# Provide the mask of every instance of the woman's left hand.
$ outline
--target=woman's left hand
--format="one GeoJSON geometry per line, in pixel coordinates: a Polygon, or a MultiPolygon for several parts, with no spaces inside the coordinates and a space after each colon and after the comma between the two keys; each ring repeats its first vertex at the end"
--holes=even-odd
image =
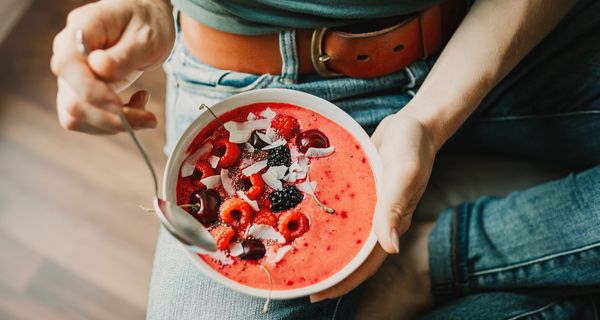
{"type": "Polygon", "coordinates": [[[399,253],[399,237],[409,229],[413,213],[428,183],[437,149],[429,129],[421,121],[405,112],[401,111],[396,114],[388,116],[380,123],[372,137],[373,142],[377,148],[383,163],[383,182],[374,217],[374,229],[379,243],[367,259],[357,270],[344,280],[335,286],[317,294],[311,295],[311,301],[316,302],[324,299],[338,297],[350,291],[375,274],[386,258],[388,253],[399,253]]]}

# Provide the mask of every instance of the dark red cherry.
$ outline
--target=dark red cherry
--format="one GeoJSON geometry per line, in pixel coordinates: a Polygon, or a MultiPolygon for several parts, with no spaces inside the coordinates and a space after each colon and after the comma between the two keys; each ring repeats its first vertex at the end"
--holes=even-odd
{"type": "Polygon", "coordinates": [[[217,191],[210,189],[200,189],[193,192],[190,196],[190,204],[198,204],[198,206],[188,208],[188,212],[193,216],[200,222],[206,225],[210,224],[214,222],[218,219],[218,213],[219,207],[221,203],[221,199],[217,191]]]}
{"type": "Polygon", "coordinates": [[[316,129],[312,129],[303,132],[297,136],[296,140],[296,144],[300,152],[305,153],[308,149],[312,147],[317,148],[325,148],[329,147],[329,141],[327,137],[320,131],[316,129]]]}
{"type": "Polygon", "coordinates": [[[262,149],[264,147],[268,145],[268,143],[263,140],[257,135],[257,131],[253,131],[251,135],[250,142],[250,144],[254,147],[258,149],[262,149]]]}
{"type": "Polygon", "coordinates": [[[254,239],[247,239],[242,242],[243,252],[240,256],[241,259],[246,260],[256,260],[261,258],[266,254],[266,249],[264,245],[260,240],[254,239]]]}

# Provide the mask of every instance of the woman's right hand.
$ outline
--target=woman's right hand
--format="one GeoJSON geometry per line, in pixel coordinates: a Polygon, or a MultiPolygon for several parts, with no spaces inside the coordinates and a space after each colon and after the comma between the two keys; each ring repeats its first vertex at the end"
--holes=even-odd
{"type": "Polygon", "coordinates": [[[155,128],[157,121],[155,115],[144,109],[149,97],[148,91],[139,91],[132,95],[127,103],[123,103],[115,90],[115,84],[128,80],[134,74],[161,64],[167,57],[173,44],[175,34],[171,9],[167,0],[104,0],[83,6],[74,10],[68,15],[66,26],[54,39],[51,69],[58,79],[57,109],[60,123],[65,129],[94,134],[114,134],[124,130],[116,112],[121,108],[134,129],[147,128],[155,128]],[[79,51],[76,36],[77,30],[82,30],[88,55],[79,51]]]}

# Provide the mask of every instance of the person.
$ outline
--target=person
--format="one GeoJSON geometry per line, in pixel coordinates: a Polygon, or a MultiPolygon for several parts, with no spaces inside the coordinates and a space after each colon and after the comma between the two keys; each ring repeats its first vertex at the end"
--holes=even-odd
{"type": "MultiPolygon", "coordinates": [[[[411,226],[412,214],[425,189],[437,154],[449,152],[482,152],[558,164],[574,172],[564,178],[501,197],[486,197],[445,210],[421,238],[422,249],[414,263],[422,267],[416,275],[432,286],[411,292],[423,298],[420,308],[436,303],[425,319],[528,318],[584,319],[598,317],[600,282],[600,42],[600,1],[480,0],[470,4],[457,29],[444,38],[448,40],[440,54],[432,54],[441,35],[425,33],[430,12],[439,20],[438,1],[384,1],[346,0],[333,4],[321,1],[290,2],[267,0],[174,0],[175,15],[166,0],[104,0],[77,8],[69,14],[65,28],[55,37],[51,67],[58,80],[57,108],[59,121],[65,129],[93,134],[115,134],[124,130],[114,110],[121,108],[135,129],[155,128],[158,118],[145,108],[150,93],[142,90],[123,101],[112,85],[134,73],[164,64],[168,79],[166,120],[168,152],[189,123],[199,114],[197,104],[211,104],[236,93],[263,88],[287,88],[304,91],[331,101],[354,117],[371,135],[384,164],[383,194],[378,202],[373,223],[379,244],[362,266],[340,284],[307,298],[272,302],[269,319],[345,319],[353,316],[362,283],[375,274],[387,256],[403,250],[399,239],[411,226]],[[340,33],[366,33],[387,28],[376,23],[398,16],[403,26],[416,16],[421,19],[423,52],[402,66],[397,58],[376,62],[377,50],[370,56],[359,54],[372,46],[340,45],[339,59],[327,55],[332,43],[326,43],[325,54],[310,60],[310,35],[320,30],[328,39],[340,33]],[[79,53],[75,35],[81,29],[89,55],[79,53]],[[361,68],[362,63],[374,63],[368,68],[361,68]],[[348,55],[353,62],[343,64],[348,55]]],[[[161,230],[156,253],[148,312],[149,319],[261,319],[262,300],[238,294],[205,278],[182,256],[173,240],[161,230]]],[[[411,42],[392,50],[406,56],[416,45],[411,42]]]]}

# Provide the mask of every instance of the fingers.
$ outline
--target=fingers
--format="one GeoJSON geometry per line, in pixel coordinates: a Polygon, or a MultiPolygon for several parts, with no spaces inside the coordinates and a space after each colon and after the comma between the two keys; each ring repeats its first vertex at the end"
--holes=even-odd
{"type": "Polygon", "coordinates": [[[374,249],[361,266],[344,280],[336,285],[324,291],[311,295],[309,300],[313,303],[328,299],[339,297],[347,293],[375,274],[387,256],[387,254],[378,244],[374,249]]]}
{"type": "MultiPolygon", "coordinates": [[[[65,80],[59,78],[59,92],[57,98],[57,106],[60,123],[65,129],[93,134],[113,134],[123,131],[124,129],[118,115],[99,108],[80,100],[77,94],[65,80]]],[[[139,91],[134,94],[126,106],[122,109],[125,115],[134,129],[149,128],[154,128],[157,123],[155,115],[145,110],[144,107],[149,98],[149,93],[145,91],[139,91]]]]}
{"type": "Polygon", "coordinates": [[[91,69],[102,79],[111,82],[119,81],[126,78],[133,72],[144,69],[157,59],[152,53],[158,50],[150,50],[148,45],[153,43],[152,38],[154,37],[154,33],[152,29],[146,25],[142,25],[138,27],[131,26],[126,29],[118,42],[114,45],[105,49],[93,50],[88,57],[88,62],[91,69]]]}

